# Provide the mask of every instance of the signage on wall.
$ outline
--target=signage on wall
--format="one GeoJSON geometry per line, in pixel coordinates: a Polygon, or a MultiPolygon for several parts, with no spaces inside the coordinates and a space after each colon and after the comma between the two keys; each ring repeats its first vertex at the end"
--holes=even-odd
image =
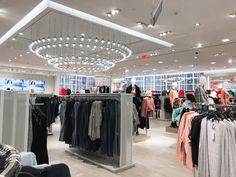
{"type": "Polygon", "coordinates": [[[141,55],[140,58],[141,61],[145,61],[148,60],[148,55],[145,53],[141,55]]]}
{"type": "Polygon", "coordinates": [[[4,90],[21,91],[30,91],[32,93],[41,93],[45,91],[45,81],[33,80],[14,79],[8,78],[0,78],[0,90],[4,90]]]}

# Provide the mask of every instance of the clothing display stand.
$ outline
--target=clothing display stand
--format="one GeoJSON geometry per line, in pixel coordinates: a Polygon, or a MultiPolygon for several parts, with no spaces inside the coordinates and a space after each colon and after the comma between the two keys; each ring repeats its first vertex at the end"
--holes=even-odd
{"type": "Polygon", "coordinates": [[[7,144],[16,148],[17,150],[22,151],[27,151],[28,143],[28,137],[29,115],[29,92],[6,91],[5,91],[0,91],[0,140],[1,144],[7,144]]]}
{"type": "Polygon", "coordinates": [[[117,100],[119,103],[119,109],[120,129],[120,156],[116,157],[109,157],[99,154],[95,152],[87,152],[82,151],[81,152],[79,148],[69,148],[65,151],[80,158],[90,162],[103,168],[115,173],[119,172],[132,167],[135,165],[132,161],[132,127],[133,123],[132,116],[132,109],[133,104],[132,99],[132,95],[130,94],[80,94],[82,95],[72,96],[76,101],[83,100],[94,100],[98,101],[109,100],[117,100]],[[116,158],[117,163],[113,163],[111,159],[116,158]]]}

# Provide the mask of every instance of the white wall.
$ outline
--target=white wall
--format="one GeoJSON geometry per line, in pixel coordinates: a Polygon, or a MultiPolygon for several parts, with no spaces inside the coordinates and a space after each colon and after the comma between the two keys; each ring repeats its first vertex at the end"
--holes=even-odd
{"type": "Polygon", "coordinates": [[[40,80],[45,81],[45,93],[49,93],[50,94],[55,93],[55,77],[53,76],[47,76],[37,75],[29,74],[13,73],[0,73],[0,78],[10,78],[30,80],[40,80]]]}

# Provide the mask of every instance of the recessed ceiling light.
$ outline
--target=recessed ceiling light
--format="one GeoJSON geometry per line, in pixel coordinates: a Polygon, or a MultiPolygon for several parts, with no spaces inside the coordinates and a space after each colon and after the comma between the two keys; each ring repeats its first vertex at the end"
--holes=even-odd
{"type": "Polygon", "coordinates": [[[227,38],[224,39],[222,39],[222,42],[229,42],[231,40],[227,38]]]}
{"type": "Polygon", "coordinates": [[[216,64],[216,62],[211,62],[212,65],[216,64]]]}
{"type": "Polygon", "coordinates": [[[112,17],[118,15],[121,11],[121,9],[116,9],[118,8],[114,9],[106,13],[106,14],[108,17],[112,17]]]}
{"type": "Polygon", "coordinates": [[[229,63],[231,64],[233,61],[232,59],[229,59],[228,62],[229,63]]]}
{"type": "Polygon", "coordinates": [[[213,56],[219,57],[217,56],[222,56],[224,54],[222,53],[217,53],[213,56]]]}
{"type": "Polygon", "coordinates": [[[17,59],[17,57],[14,57],[14,59],[17,59]]]}
{"type": "Polygon", "coordinates": [[[9,59],[9,63],[10,62],[13,60],[9,59]]]}
{"type": "Polygon", "coordinates": [[[19,35],[22,36],[23,34],[24,33],[20,32],[19,35]]]}
{"type": "Polygon", "coordinates": [[[155,67],[153,70],[154,71],[156,71],[155,67]]]}
{"type": "Polygon", "coordinates": [[[157,62],[160,64],[165,63],[162,61],[157,62]]]}
{"type": "Polygon", "coordinates": [[[163,32],[158,35],[162,37],[163,36],[165,36],[172,33],[171,31],[165,31],[167,32],[163,32]]]}
{"type": "Polygon", "coordinates": [[[30,54],[29,50],[27,53],[26,51],[26,54],[30,54]]]}
{"type": "Polygon", "coordinates": [[[197,59],[199,57],[196,56],[193,58],[197,59]]]}
{"type": "Polygon", "coordinates": [[[199,23],[195,23],[194,25],[198,27],[198,26],[202,25],[199,23]]]}
{"type": "Polygon", "coordinates": [[[147,27],[149,25],[141,21],[139,21],[135,23],[140,27],[147,27]]]}
{"type": "Polygon", "coordinates": [[[230,14],[227,16],[230,18],[235,18],[236,17],[236,13],[235,12],[230,14]]]}
{"type": "Polygon", "coordinates": [[[13,38],[11,39],[14,41],[17,39],[13,38]]]}
{"type": "Polygon", "coordinates": [[[172,49],[172,52],[175,52],[175,49],[172,49]]]}
{"type": "Polygon", "coordinates": [[[128,73],[129,71],[130,70],[126,69],[125,72],[128,73]]]}
{"type": "Polygon", "coordinates": [[[198,43],[197,46],[197,48],[202,48],[202,44],[200,43],[198,43]]]}
{"type": "Polygon", "coordinates": [[[24,55],[21,54],[18,56],[22,57],[24,55]]]}

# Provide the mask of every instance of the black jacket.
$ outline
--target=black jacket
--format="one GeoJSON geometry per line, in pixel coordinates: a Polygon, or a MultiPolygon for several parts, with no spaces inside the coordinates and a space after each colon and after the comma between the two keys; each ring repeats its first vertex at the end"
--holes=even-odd
{"type": "MultiPolygon", "coordinates": [[[[135,87],[135,91],[136,89],[135,96],[136,97],[141,97],[141,93],[140,89],[136,84],[135,87]]],[[[131,93],[132,91],[132,86],[131,84],[128,88],[127,86],[126,93],[131,93]]]]}

